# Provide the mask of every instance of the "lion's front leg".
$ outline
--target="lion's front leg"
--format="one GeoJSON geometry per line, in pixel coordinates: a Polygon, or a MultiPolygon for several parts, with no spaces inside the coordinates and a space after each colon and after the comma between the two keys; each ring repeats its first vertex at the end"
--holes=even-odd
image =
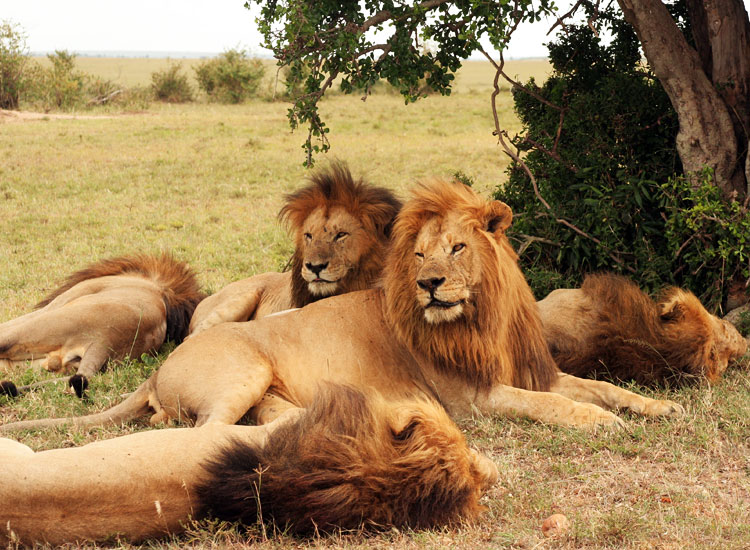
{"type": "Polygon", "coordinates": [[[274,394],[266,393],[256,405],[249,411],[250,419],[255,425],[265,425],[274,421],[291,413],[299,414],[303,409],[292,403],[274,394]]]}
{"type": "Polygon", "coordinates": [[[579,402],[556,393],[531,391],[502,385],[498,385],[483,396],[479,396],[474,402],[481,412],[488,414],[497,413],[505,415],[520,415],[542,422],[588,429],[600,426],[620,426],[624,425],[623,421],[616,415],[592,403],[579,402]]]}
{"type": "Polygon", "coordinates": [[[680,416],[684,414],[684,408],[674,401],[651,399],[634,393],[607,382],[579,378],[559,372],[557,379],[549,390],[574,400],[595,404],[608,409],[628,409],[635,413],[647,416],[680,416]]]}
{"type": "MultiPolygon", "coordinates": [[[[256,288],[240,295],[230,295],[225,297],[222,291],[202,301],[197,307],[191,319],[188,337],[191,337],[216,325],[228,322],[244,322],[251,318],[258,306],[262,293],[262,288],[256,288]]],[[[240,285],[244,285],[246,281],[238,281],[222,290],[232,289],[240,285]]]]}

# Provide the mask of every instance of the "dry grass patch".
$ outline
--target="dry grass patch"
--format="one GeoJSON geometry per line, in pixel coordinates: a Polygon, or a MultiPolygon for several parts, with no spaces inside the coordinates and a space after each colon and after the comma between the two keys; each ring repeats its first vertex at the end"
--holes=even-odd
{"type": "MultiPolygon", "coordinates": [[[[203,286],[214,290],[241,277],[282,268],[291,254],[290,240],[275,219],[283,195],[304,182],[302,133],[290,134],[286,120],[287,104],[256,101],[238,106],[204,105],[155,105],[146,113],[114,118],[36,120],[2,126],[0,144],[0,248],[0,322],[24,313],[67,274],[101,258],[134,252],[170,250],[197,269],[203,286]]],[[[185,536],[148,545],[157,548],[398,548],[402,549],[569,548],[749,548],[750,540],[750,369],[733,369],[718,386],[656,393],[685,405],[689,412],[684,420],[653,421],[628,416],[626,431],[589,433],[541,425],[521,419],[478,418],[460,423],[472,443],[493,457],[501,469],[501,481],[484,500],[489,509],[478,524],[437,531],[390,531],[373,536],[345,532],[308,540],[291,539],[272,526],[241,531],[235,526],[206,521],[193,526],[185,536]],[[540,523],[555,511],[567,515],[573,527],[561,539],[543,539],[540,523]]],[[[451,98],[434,97],[407,107],[397,95],[377,94],[362,102],[356,97],[332,96],[321,107],[331,127],[332,156],[349,162],[353,172],[403,194],[414,181],[432,175],[449,176],[458,169],[475,179],[478,190],[487,194],[504,180],[505,159],[493,139],[488,90],[461,89],[451,98]]],[[[43,388],[13,402],[0,396],[0,422],[36,417],[83,414],[106,408],[133,389],[164,361],[168,347],[157,356],[119,362],[92,380],[89,399],[81,402],[57,387],[43,388]]],[[[88,432],[53,430],[20,434],[19,439],[37,449],[76,445],[148,428],[143,423],[88,432]]],[[[502,99],[503,124],[513,132],[518,128],[507,93],[502,99]]],[[[23,384],[46,377],[31,370],[18,369],[9,375],[23,384]]]]}

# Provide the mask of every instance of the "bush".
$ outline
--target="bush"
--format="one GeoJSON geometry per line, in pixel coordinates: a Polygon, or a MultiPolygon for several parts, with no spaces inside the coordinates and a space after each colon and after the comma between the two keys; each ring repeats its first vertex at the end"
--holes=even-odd
{"type": "Polygon", "coordinates": [[[155,99],[162,101],[173,103],[181,103],[193,101],[193,90],[188,80],[188,76],[182,73],[182,63],[170,63],[166,69],[152,73],[151,78],[152,82],[151,86],[155,99]]]}
{"type": "Polygon", "coordinates": [[[223,103],[240,103],[254,95],[258,89],[265,71],[264,67],[261,61],[257,59],[249,59],[245,50],[230,50],[221,54],[216,58],[203,62],[195,68],[196,77],[199,88],[207,94],[210,100],[223,103]]]}
{"type": "Polygon", "coordinates": [[[511,163],[508,184],[495,194],[510,205],[517,217],[511,234],[525,250],[521,260],[538,296],[543,296],[558,285],[577,285],[587,271],[608,270],[636,276],[640,284],[652,288],[660,286],[668,277],[670,264],[665,238],[659,184],[682,172],[674,142],[679,123],[663,88],[641,64],[637,39],[631,27],[610,15],[609,23],[613,36],[612,42],[605,47],[588,26],[568,27],[568,34],[549,46],[553,75],[540,87],[532,80],[525,86],[551,103],[562,107],[563,127],[558,134],[561,112],[523,91],[514,90],[515,108],[525,130],[514,142],[537,181],[539,195],[551,206],[547,209],[539,199],[526,173],[518,163],[511,163]]]}
{"type": "Polygon", "coordinates": [[[23,75],[28,59],[25,37],[19,26],[3,20],[0,24],[0,109],[17,109],[23,84],[23,75]]]}
{"type": "Polygon", "coordinates": [[[48,58],[52,64],[52,70],[47,72],[49,79],[45,84],[48,91],[51,95],[52,105],[59,108],[70,109],[84,103],[84,95],[86,80],[84,74],[75,70],[75,55],[65,51],[56,50],[54,54],[47,54],[48,58]]]}
{"type": "Polygon", "coordinates": [[[699,185],[692,184],[683,174],[675,143],[679,123],[665,92],[641,61],[637,39],[631,27],[610,10],[599,13],[599,20],[610,26],[614,40],[605,47],[588,26],[568,27],[568,34],[549,46],[553,75],[540,87],[532,80],[526,86],[550,103],[562,107],[562,112],[520,90],[514,90],[515,107],[525,131],[513,141],[536,180],[537,191],[519,162],[510,165],[508,183],[495,194],[510,205],[517,217],[508,235],[519,244],[521,263],[538,298],[561,286],[577,286],[588,271],[611,271],[626,274],[651,291],[668,283],[689,288],[714,310],[726,300],[731,280],[750,277],[750,213],[738,203],[723,201],[708,172],[699,185]]]}
{"type": "Polygon", "coordinates": [[[45,67],[38,63],[31,63],[25,72],[24,92],[22,96],[22,100],[34,108],[46,111],[53,110],[70,110],[89,107],[114,102],[124,91],[110,81],[84,73],[75,69],[75,61],[76,55],[65,51],[57,51],[47,56],[52,67],[45,67]]]}
{"type": "Polygon", "coordinates": [[[660,195],[665,216],[665,234],[673,280],[693,290],[704,302],[714,305],[720,305],[726,297],[730,282],[734,280],[748,280],[750,276],[750,211],[736,201],[728,202],[723,199],[720,189],[714,184],[710,170],[705,170],[699,186],[683,177],[673,178],[661,186],[660,195]]]}

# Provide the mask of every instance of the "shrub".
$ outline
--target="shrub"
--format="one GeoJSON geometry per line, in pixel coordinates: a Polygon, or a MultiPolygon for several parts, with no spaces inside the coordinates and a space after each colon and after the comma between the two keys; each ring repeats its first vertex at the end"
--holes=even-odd
{"type": "Polygon", "coordinates": [[[181,103],[193,101],[193,91],[188,79],[187,75],[182,73],[182,63],[170,63],[166,69],[152,73],[151,78],[152,83],[151,86],[155,99],[162,101],[173,103],[181,103]]]}
{"type": "Polygon", "coordinates": [[[51,63],[51,67],[45,67],[38,63],[32,63],[27,72],[27,76],[23,99],[36,108],[40,108],[44,110],[59,109],[68,110],[84,104],[86,79],[85,75],[75,70],[75,55],[65,51],[55,51],[54,55],[49,53],[47,57],[51,63]]]}
{"type": "Polygon", "coordinates": [[[669,283],[689,288],[711,309],[718,308],[728,296],[730,282],[750,278],[750,212],[737,202],[724,202],[708,171],[698,185],[683,175],[675,143],[679,123],[665,92],[641,61],[637,40],[632,28],[610,9],[599,13],[599,19],[611,28],[613,39],[606,47],[588,26],[568,27],[568,34],[549,46],[553,75],[540,87],[532,80],[526,86],[561,111],[520,90],[514,90],[515,107],[525,131],[513,141],[536,180],[537,190],[521,165],[515,161],[509,168],[509,182],[495,194],[509,204],[517,216],[509,235],[518,244],[522,265],[538,298],[561,286],[578,286],[586,272],[607,270],[626,274],[651,291],[669,283]]]}
{"type": "Polygon", "coordinates": [[[76,55],[65,51],[57,51],[47,56],[51,66],[47,67],[35,62],[29,64],[25,72],[25,82],[22,97],[23,101],[34,108],[46,111],[53,110],[71,110],[112,103],[122,94],[123,90],[110,81],[78,71],[75,67],[75,61],[76,55]]]}
{"type": "Polygon", "coordinates": [[[662,87],[641,63],[637,39],[631,27],[608,14],[613,40],[607,47],[588,26],[568,27],[568,34],[549,45],[553,73],[541,87],[532,80],[525,86],[562,110],[556,109],[523,91],[514,90],[515,108],[525,131],[513,140],[538,183],[538,195],[526,173],[518,163],[511,163],[508,183],[495,194],[510,205],[516,215],[511,235],[523,248],[522,262],[537,295],[541,297],[560,284],[573,285],[579,283],[586,272],[608,270],[636,276],[642,285],[653,288],[668,280],[670,262],[665,238],[659,183],[682,171],[675,147],[677,118],[662,87]],[[540,201],[539,196],[549,204],[549,209],[540,201]]]}
{"type": "Polygon", "coordinates": [[[50,78],[47,85],[52,94],[53,105],[60,108],[69,109],[77,106],[83,103],[86,80],[84,74],[75,70],[75,59],[76,55],[63,50],[56,50],[54,54],[46,55],[52,64],[52,70],[48,74],[50,78]]]}
{"type": "Polygon", "coordinates": [[[714,185],[711,170],[705,170],[698,185],[684,177],[672,178],[661,186],[660,197],[665,215],[665,234],[670,262],[669,267],[673,280],[692,289],[704,302],[714,305],[720,304],[726,297],[731,280],[748,280],[750,276],[750,211],[735,201],[725,202],[718,186],[714,185]]]}
{"type": "Polygon", "coordinates": [[[25,37],[19,26],[4,20],[0,25],[0,109],[17,109],[23,84],[24,69],[28,61],[25,37]]]}
{"type": "Polygon", "coordinates": [[[261,61],[257,59],[249,59],[245,50],[233,50],[224,52],[215,58],[199,64],[195,69],[196,77],[199,88],[207,94],[210,100],[225,103],[240,103],[252,96],[257,92],[265,70],[261,61]]]}

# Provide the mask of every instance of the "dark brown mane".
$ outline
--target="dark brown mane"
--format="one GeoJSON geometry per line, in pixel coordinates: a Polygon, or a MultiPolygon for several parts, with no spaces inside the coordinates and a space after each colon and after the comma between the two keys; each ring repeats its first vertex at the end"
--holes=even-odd
{"type": "Polygon", "coordinates": [[[236,442],[206,466],[209,476],[198,489],[199,510],[224,520],[254,524],[260,519],[274,521],[277,527],[301,534],[342,529],[397,527],[430,528],[475,518],[481,510],[478,500],[482,490],[477,474],[467,462],[465,440],[443,410],[430,402],[414,402],[405,419],[394,419],[394,406],[364,395],[351,387],[323,388],[302,418],[275,429],[264,447],[236,442]]]}
{"type": "Polygon", "coordinates": [[[389,189],[370,185],[361,180],[354,180],[345,163],[333,162],[329,168],[312,174],[308,185],[286,196],[286,202],[278,215],[295,233],[295,253],[292,260],[292,300],[294,307],[301,307],[326,296],[313,296],[309,291],[307,283],[301,275],[303,260],[301,256],[301,228],[307,217],[319,208],[324,208],[326,213],[333,207],[342,207],[362,223],[371,240],[367,251],[356,267],[351,270],[339,285],[336,294],[367,289],[379,278],[392,223],[402,204],[389,189]]]}
{"type": "Polygon", "coordinates": [[[496,230],[492,204],[476,195],[462,183],[438,182],[416,188],[413,199],[405,204],[394,225],[392,243],[383,273],[386,301],[386,317],[400,340],[418,353],[424,354],[444,373],[459,376],[479,389],[488,389],[497,383],[510,384],[520,388],[542,391],[548,390],[557,370],[547,348],[534,298],[517,264],[517,256],[509,244],[502,228],[496,230]],[[449,211],[462,212],[465,226],[474,235],[473,247],[480,250],[483,271],[480,284],[472,293],[474,300],[466,304],[462,318],[452,322],[432,324],[425,321],[424,312],[415,299],[416,275],[414,248],[418,233],[429,218],[446,216],[449,211]]]}
{"type": "Polygon", "coordinates": [[[125,275],[137,275],[150,280],[162,287],[163,297],[167,313],[167,331],[166,338],[178,343],[182,341],[187,333],[190,319],[195,308],[204,296],[200,289],[194,273],[186,263],[178,261],[166,252],[160,256],[136,255],[102,260],[76,272],[67,277],[61,285],[35,306],[36,309],[44,307],[77,284],[87,280],[108,276],[125,275]]]}
{"type": "Polygon", "coordinates": [[[676,288],[667,289],[657,303],[626,278],[611,274],[587,275],[581,289],[594,306],[594,318],[591,323],[593,333],[586,335],[585,345],[578,345],[573,349],[551,349],[562,371],[579,376],[592,376],[619,381],[634,380],[642,385],[677,384],[708,378],[713,379],[719,375],[717,362],[711,355],[713,336],[709,315],[694,295],[676,288]]]}

